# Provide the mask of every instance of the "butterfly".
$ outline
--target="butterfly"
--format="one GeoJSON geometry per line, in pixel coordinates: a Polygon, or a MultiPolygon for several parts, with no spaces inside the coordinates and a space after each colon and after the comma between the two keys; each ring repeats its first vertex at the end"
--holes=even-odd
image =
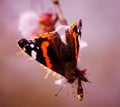
{"type": "Polygon", "coordinates": [[[81,34],[82,22],[80,19],[79,23],[75,23],[71,25],[68,29],[65,30],[65,36],[64,34],[65,42],[63,42],[60,34],[56,31],[39,34],[37,37],[32,40],[28,40],[23,38],[18,41],[18,44],[20,48],[34,59],[38,61],[38,62],[42,64],[46,67],[61,75],[66,78],[67,82],[71,84],[73,84],[76,79],[78,81],[77,92],[77,97],[80,102],[83,98],[83,92],[82,81],[87,82],[89,82],[85,75],[85,70],[81,70],[77,68],[77,64],[79,51],[80,46],[78,37],[79,38],[81,38],[81,34]]]}

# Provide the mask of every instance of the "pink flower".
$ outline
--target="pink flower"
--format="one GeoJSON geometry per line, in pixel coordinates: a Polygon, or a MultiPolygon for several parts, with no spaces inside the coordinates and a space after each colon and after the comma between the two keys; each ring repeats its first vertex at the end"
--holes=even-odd
{"type": "Polygon", "coordinates": [[[39,19],[39,23],[46,24],[47,24],[51,21],[53,14],[51,13],[45,13],[41,15],[40,15],[39,19]]]}

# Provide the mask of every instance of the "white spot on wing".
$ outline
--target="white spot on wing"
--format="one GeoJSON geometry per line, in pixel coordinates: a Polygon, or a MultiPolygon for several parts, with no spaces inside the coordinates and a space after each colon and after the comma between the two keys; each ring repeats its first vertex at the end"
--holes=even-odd
{"type": "Polygon", "coordinates": [[[23,50],[26,51],[26,49],[27,48],[23,47],[23,50]]]}
{"type": "Polygon", "coordinates": [[[30,44],[30,47],[33,48],[34,48],[34,44],[30,44]]]}
{"type": "Polygon", "coordinates": [[[78,27],[77,32],[80,33],[80,29],[78,27]]]}
{"type": "Polygon", "coordinates": [[[39,49],[39,47],[36,48],[39,49]]]}
{"type": "Polygon", "coordinates": [[[37,53],[33,50],[32,49],[31,54],[32,58],[35,59],[36,59],[37,53]]]}

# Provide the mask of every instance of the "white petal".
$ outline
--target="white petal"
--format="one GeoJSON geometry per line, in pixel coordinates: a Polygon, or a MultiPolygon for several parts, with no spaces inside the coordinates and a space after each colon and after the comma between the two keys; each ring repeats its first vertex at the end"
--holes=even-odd
{"type": "Polygon", "coordinates": [[[56,79],[55,84],[62,86],[66,86],[67,80],[64,78],[58,80],[57,81],[56,79]]]}
{"type": "Polygon", "coordinates": [[[84,48],[88,46],[87,42],[86,42],[82,40],[80,40],[80,49],[84,48]]]}
{"type": "Polygon", "coordinates": [[[61,39],[64,44],[67,44],[66,40],[66,36],[65,32],[68,28],[69,30],[69,26],[63,25],[58,26],[55,30],[55,31],[59,33],[61,39]]]}
{"type": "Polygon", "coordinates": [[[61,35],[65,35],[65,30],[70,28],[70,26],[65,25],[61,25],[59,26],[54,30],[57,32],[61,35]]]}

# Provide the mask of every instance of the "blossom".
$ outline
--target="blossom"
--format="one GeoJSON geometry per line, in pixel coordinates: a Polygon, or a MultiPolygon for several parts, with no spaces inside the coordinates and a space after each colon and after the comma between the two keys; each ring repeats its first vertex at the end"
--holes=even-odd
{"type": "Polygon", "coordinates": [[[42,31],[42,33],[50,32],[55,30],[55,25],[58,19],[58,18],[55,14],[51,13],[43,13],[45,14],[41,14],[39,18],[39,22],[40,28],[42,31]]]}
{"type": "Polygon", "coordinates": [[[18,29],[20,32],[22,37],[26,38],[27,39],[33,39],[34,36],[38,36],[39,33],[44,33],[54,31],[54,27],[58,19],[56,16],[53,18],[53,14],[51,13],[45,13],[38,15],[36,12],[32,11],[28,11],[30,12],[25,12],[21,14],[19,20],[18,25],[18,29]]]}
{"type": "Polygon", "coordinates": [[[26,38],[27,39],[32,39],[34,34],[37,33],[41,32],[40,31],[39,26],[38,20],[39,22],[39,16],[36,12],[32,11],[27,12],[23,13],[20,15],[18,26],[18,30],[20,31],[22,37],[26,38]]]}
{"type": "Polygon", "coordinates": [[[55,32],[56,32],[60,35],[61,39],[64,44],[68,44],[66,42],[66,38],[65,34],[66,36],[65,31],[70,28],[70,26],[64,25],[58,25],[60,26],[56,27],[55,32]]]}

